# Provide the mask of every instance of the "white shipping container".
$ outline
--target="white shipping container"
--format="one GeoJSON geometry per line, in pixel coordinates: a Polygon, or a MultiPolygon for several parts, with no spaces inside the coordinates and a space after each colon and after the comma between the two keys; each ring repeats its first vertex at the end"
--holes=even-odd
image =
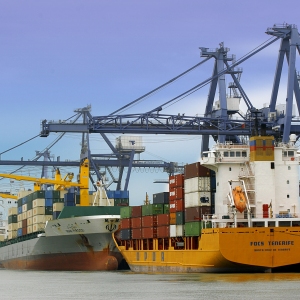
{"type": "Polygon", "coordinates": [[[45,223],[35,223],[37,224],[33,224],[32,227],[32,232],[43,231],[45,227],[45,223]]]}
{"type": "Polygon", "coordinates": [[[27,218],[27,212],[23,212],[22,215],[22,220],[26,220],[27,218]]]}
{"type": "Polygon", "coordinates": [[[33,210],[31,209],[32,210],[28,210],[27,213],[27,218],[31,218],[32,216],[33,210]]]}
{"type": "Polygon", "coordinates": [[[19,200],[19,198],[22,198],[32,193],[32,191],[19,191],[17,195],[19,200]]]}
{"type": "Polygon", "coordinates": [[[64,195],[69,191],[65,190],[61,190],[63,191],[60,191],[60,198],[64,198],[64,195]]]}
{"type": "Polygon", "coordinates": [[[17,231],[16,230],[8,232],[8,239],[12,239],[17,237],[17,231]]]}
{"type": "Polygon", "coordinates": [[[27,219],[27,226],[30,225],[34,224],[33,223],[33,218],[31,217],[27,219]]]}
{"type": "Polygon", "coordinates": [[[22,227],[22,220],[20,221],[18,221],[17,225],[18,223],[18,229],[21,229],[22,227]]]}
{"type": "Polygon", "coordinates": [[[27,210],[27,204],[23,204],[22,207],[22,212],[26,212],[27,210]]]}
{"type": "Polygon", "coordinates": [[[45,205],[45,199],[39,198],[34,200],[33,201],[33,208],[40,207],[46,206],[45,205]]]}
{"type": "Polygon", "coordinates": [[[185,206],[186,208],[190,207],[201,206],[209,206],[211,201],[210,200],[210,193],[208,192],[195,192],[191,193],[185,194],[185,206]]]}
{"type": "Polygon", "coordinates": [[[17,215],[17,220],[18,222],[23,220],[23,214],[22,213],[17,215]]]}
{"type": "Polygon", "coordinates": [[[210,185],[210,177],[196,177],[192,178],[186,179],[185,178],[184,183],[185,194],[195,192],[209,192],[211,188],[210,185]]]}
{"type": "Polygon", "coordinates": [[[40,206],[42,207],[37,207],[33,208],[33,212],[32,214],[33,216],[40,215],[45,215],[45,207],[44,207],[40,206]]]}
{"type": "Polygon", "coordinates": [[[8,229],[9,233],[11,231],[13,231],[18,229],[18,223],[10,223],[12,224],[8,224],[8,229]]]}
{"type": "Polygon", "coordinates": [[[59,211],[63,211],[62,210],[64,207],[64,203],[53,203],[53,212],[59,211]]]}
{"type": "Polygon", "coordinates": [[[35,215],[37,216],[33,216],[32,221],[33,224],[42,223],[46,223],[46,221],[49,221],[53,219],[53,216],[51,215],[35,215]]]}
{"type": "Polygon", "coordinates": [[[8,213],[9,217],[11,215],[17,215],[18,213],[18,208],[16,207],[10,207],[8,213]]]}
{"type": "Polygon", "coordinates": [[[28,225],[27,228],[27,234],[29,234],[33,232],[33,225],[28,225]]]}
{"type": "Polygon", "coordinates": [[[184,225],[170,225],[170,237],[177,237],[184,236],[184,225]]]}

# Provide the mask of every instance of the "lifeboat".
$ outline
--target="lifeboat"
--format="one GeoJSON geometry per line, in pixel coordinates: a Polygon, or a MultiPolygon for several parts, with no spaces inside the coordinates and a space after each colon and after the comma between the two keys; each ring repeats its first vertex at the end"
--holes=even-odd
{"type": "Polygon", "coordinates": [[[241,213],[245,210],[246,206],[246,198],[244,193],[241,187],[239,185],[232,190],[233,199],[235,204],[236,209],[241,213]]]}

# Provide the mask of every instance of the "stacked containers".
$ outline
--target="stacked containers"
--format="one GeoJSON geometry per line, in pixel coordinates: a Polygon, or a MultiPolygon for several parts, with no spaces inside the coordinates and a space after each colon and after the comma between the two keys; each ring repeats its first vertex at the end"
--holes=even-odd
{"type": "Polygon", "coordinates": [[[169,177],[169,195],[170,217],[170,237],[176,237],[184,235],[184,217],[185,203],[184,180],[184,174],[177,174],[169,177]]]}
{"type": "Polygon", "coordinates": [[[109,205],[116,206],[128,206],[129,204],[129,191],[115,190],[117,191],[107,191],[107,198],[112,200],[114,202],[109,205]]]}
{"type": "Polygon", "coordinates": [[[18,224],[17,217],[17,211],[18,211],[17,207],[11,207],[10,209],[9,207],[8,218],[8,238],[11,239],[17,237],[18,224]]]}
{"type": "Polygon", "coordinates": [[[203,215],[207,214],[211,214],[211,191],[210,174],[210,170],[204,167],[198,162],[191,164],[185,166],[185,176],[184,180],[185,194],[185,236],[199,236],[201,232],[201,220],[203,215]]]}
{"type": "Polygon", "coordinates": [[[130,240],[132,236],[131,233],[131,222],[132,208],[128,206],[126,207],[122,207],[120,210],[121,221],[120,224],[121,229],[120,232],[120,238],[123,240],[130,240]]]}

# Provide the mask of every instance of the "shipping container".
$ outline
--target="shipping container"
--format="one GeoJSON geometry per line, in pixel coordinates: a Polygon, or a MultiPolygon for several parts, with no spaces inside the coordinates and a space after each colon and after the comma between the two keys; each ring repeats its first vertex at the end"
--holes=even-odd
{"type": "Polygon", "coordinates": [[[33,224],[40,223],[46,223],[46,222],[51,220],[53,219],[53,215],[49,216],[51,215],[35,215],[37,216],[33,216],[32,219],[33,224]]]}
{"type": "Polygon", "coordinates": [[[210,201],[210,197],[211,197],[209,192],[195,192],[191,193],[185,194],[185,200],[184,198],[185,203],[185,207],[189,207],[204,206],[209,206],[211,205],[210,201]]]}
{"type": "Polygon", "coordinates": [[[8,224],[8,231],[13,231],[18,229],[18,223],[10,223],[12,224],[8,224]]]}
{"type": "Polygon", "coordinates": [[[185,223],[185,236],[200,236],[201,234],[201,221],[196,221],[198,222],[191,222],[185,223]]]}
{"type": "Polygon", "coordinates": [[[23,212],[22,215],[22,220],[25,220],[27,217],[27,212],[23,212]]]}
{"type": "Polygon", "coordinates": [[[23,204],[22,207],[22,212],[26,212],[27,210],[27,204],[23,204]]]}
{"type": "Polygon", "coordinates": [[[17,204],[18,208],[21,207],[22,207],[23,203],[23,199],[21,198],[17,200],[17,204]]]}
{"type": "Polygon", "coordinates": [[[180,237],[184,236],[184,225],[170,225],[170,237],[180,237]]]}
{"type": "Polygon", "coordinates": [[[22,236],[22,227],[20,229],[19,227],[17,231],[17,235],[18,237],[22,236]]]}
{"type": "Polygon", "coordinates": [[[33,215],[33,210],[31,209],[32,210],[28,210],[26,216],[27,214],[27,218],[31,218],[33,215]]]}
{"type": "Polygon", "coordinates": [[[183,225],[185,222],[185,212],[179,211],[181,212],[176,212],[176,225],[183,225]]]}
{"type": "Polygon", "coordinates": [[[210,177],[210,170],[207,168],[199,164],[201,163],[197,162],[196,163],[185,165],[184,169],[184,176],[185,180],[190,178],[197,177],[210,177]]]}
{"type": "Polygon", "coordinates": [[[184,182],[184,188],[185,194],[191,193],[194,192],[210,192],[211,190],[210,181],[210,177],[195,177],[193,178],[185,179],[184,182]]]}
{"type": "Polygon", "coordinates": [[[45,198],[45,191],[41,190],[37,191],[36,191],[31,194],[31,200],[33,200],[41,198],[41,199],[45,198]]]}
{"type": "Polygon", "coordinates": [[[120,239],[123,240],[130,240],[131,238],[131,229],[121,229],[120,232],[120,239]]]}
{"type": "Polygon", "coordinates": [[[18,221],[17,226],[18,224],[18,229],[22,228],[22,221],[18,221]]]}
{"type": "Polygon", "coordinates": [[[169,214],[170,210],[169,204],[164,204],[164,209],[163,213],[165,214],[169,214]]]}
{"type": "Polygon", "coordinates": [[[170,190],[169,194],[169,198],[170,202],[172,200],[183,199],[184,197],[184,188],[180,187],[176,187],[178,188],[174,188],[170,190]]]}
{"type": "Polygon", "coordinates": [[[157,216],[157,224],[158,228],[160,226],[166,226],[170,224],[170,218],[169,214],[160,214],[158,215],[157,216]]]}
{"type": "Polygon", "coordinates": [[[8,211],[8,215],[17,215],[18,213],[18,207],[10,207],[8,211]]]}
{"type": "Polygon", "coordinates": [[[139,217],[135,218],[131,218],[131,228],[141,228],[142,226],[142,217],[139,217]]]}
{"type": "Polygon", "coordinates": [[[111,200],[114,204],[114,206],[129,206],[129,199],[123,198],[119,198],[121,199],[115,199],[111,200]]]}
{"type": "Polygon", "coordinates": [[[122,219],[125,218],[130,218],[131,216],[132,207],[128,207],[130,206],[126,207],[121,207],[120,210],[120,215],[122,219]]]}
{"type": "Polygon", "coordinates": [[[33,223],[33,217],[29,217],[31,218],[27,218],[27,226],[34,224],[33,223]]]}
{"type": "Polygon", "coordinates": [[[22,228],[26,228],[27,226],[27,219],[23,219],[22,222],[22,228]]]}
{"type": "Polygon", "coordinates": [[[159,193],[153,194],[153,204],[168,204],[169,202],[169,193],[167,192],[163,192],[159,193]]]}
{"type": "Polygon", "coordinates": [[[168,224],[172,225],[176,225],[176,212],[170,212],[169,215],[170,219],[170,223],[168,224]]]}
{"type": "Polygon", "coordinates": [[[173,213],[181,211],[184,211],[184,201],[183,199],[179,200],[180,199],[176,200],[170,200],[170,207],[169,211],[173,213]]]}
{"type": "Polygon", "coordinates": [[[64,203],[58,202],[60,203],[53,203],[53,212],[57,211],[61,212],[64,207],[64,203]]]}
{"type": "Polygon", "coordinates": [[[170,231],[169,226],[158,226],[157,229],[157,238],[166,238],[170,236],[170,231]]]}
{"type": "Polygon", "coordinates": [[[149,204],[147,205],[142,205],[142,216],[146,216],[153,215],[162,214],[164,210],[164,208],[163,204],[149,204]]]}
{"type": "Polygon", "coordinates": [[[28,225],[27,228],[27,234],[29,234],[33,232],[33,225],[28,225]]]}
{"type": "Polygon", "coordinates": [[[126,218],[120,220],[120,225],[121,229],[130,229],[131,227],[131,219],[129,218],[124,219],[126,218]]]}
{"type": "Polygon", "coordinates": [[[131,230],[132,238],[133,239],[141,239],[142,237],[142,228],[135,228],[131,230]]]}
{"type": "Polygon", "coordinates": [[[157,215],[152,215],[150,216],[143,216],[142,219],[142,227],[150,227],[157,226],[157,215]]]}
{"type": "Polygon", "coordinates": [[[62,211],[53,211],[53,218],[54,220],[58,218],[61,212],[62,211]]]}
{"type": "Polygon", "coordinates": [[[45,223],[36,223],[32,225],[32,232],[35,232],[44,231],[45,227],[45,223]]]}
{"type": "Polygon", "coordinates": [[[15,231],[8,232],[8,239],[12,239],[17,237],[17,230],[13,230],[15,231]]]}
{"type": "Polygon", "coordinates": [[[205,215],[210,215],[211,213],[211,207],[209,206],[198,206],[194,207],[186,207],[185,210],[185,222],[192,222],[202,220],[204,214],[205,215]]]}
{"type": "Polygon", "coordinates": [[[142,228],[142,238],[146,239],[151,238],[157,238],[157,227],[144,227],[146,228],[142,228]]]}
{"type": "Polygon", "coordinates": [[[131,217],[141,217],[142,215],[142,206],[132,206],[131,209],[131,217]]]}
{"type": "Polygon", "coordinates": [[[53,204],[58,203],[64,203],[64,198],[53,198],[53,204]]]}
{"type": "Polygon", "coordinates": [[[33,201],[29,201],[27,204],[27,210],[31,210],[33,207],[33,201]]]}
{"type": "Polygon", "coordinates": [[[18,221],[18,217],[17,214],[13,214],[15,215],[9,215],[8,218],[8,224],[15,223],[19,222],[18,221]]]}
{"type": "Polygon", "coordinates": [[[21,206],[19,207],[18,208],[18,214],[22,214],[22,206],[21,206]]]}
{"type": "Polygon", "coordinates": [[[40,207],[44,207],[45,205],[45,199],[39,198],[35,199],[32,201],[32,206],[33,208],[40,207]]]}
{"type": "Polygon", "coordinates": [[[52,198],[50,199],[51,198],[46,198],[45,201],[45,206],[48,207],[52,207],[53,205],[53,199],[52,198]]]}
{"type": "Polygon", "coordinates": [[[27,195],[26,197],[23,197],[22,200],[22,205],[27,204],[28,200],[28,199],[27,195]]]}
{"type": "Polygon", "coordinates": [[[171,176],[169,178],[169,188],[182,187],[184,186],[184,175],[182,174],[179,174],[171,176]]]}
{"type": "MultiPolygon", "coordinates": [[[[18,222],[23,220],[22,215],[23,217],[22,213],[17,215],[17,220],[18,222]]],[[[26,215],[26,217],[27,217],[27,216],[26,215]]]]}

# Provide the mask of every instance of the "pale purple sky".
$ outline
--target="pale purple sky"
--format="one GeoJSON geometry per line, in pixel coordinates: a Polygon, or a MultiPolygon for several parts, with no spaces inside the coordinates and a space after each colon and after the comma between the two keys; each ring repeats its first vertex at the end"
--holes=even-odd
{"type": "MultiPolygon", "coordinates": [[[[0,120],[1,152],[39,133],[41,119],[64,119],[74,114],[72,110],[92,104],[92,115],[106,115],[151,90],[194,65],[201,60],[199,46],[215,48],[222,42],[239,58],[269,38],[265,33],[266,29],[276,23],[286,23],[299,25],[299,0],[272,1],[258,0],[247,1],[230,0],[224,1],[164,0],[156,1],[112,0],[108,1],[64,0],[41,1],[37,0],[11,1],[0,0],[0,97],[2,105],[2,112],[0,120]]],[[[279,42],[242,65],[244,71],[241,82],[252,102],[261,105],[269,100],[279,46],[279,42]]],[[[160,148],[163,137],[146,136],[144,140],[149,156],[143,158],[154,159],[161,158],[168,160],[189,163],[198,160],[200,148],[200,138],[196,137],[192,140],[179,137],[183,141],[177,146],[178,152],[173,152],[176,137],[164,137],[170,141],[160,148]]],[[[184,78],[182,82],[134,108],[131,112],[142,112],[155,107],[209,77],[212,71],[212,63],[198,69],[189,77],[184,78]]],[[[181,102],[170,108],[169,113],[203,114],[208,89],[193,95],[186,103],[181,102]]],[[[37,150],[42,150],[53,140],[54,136],[46,139],[40,138],[24,148],[2,155],[2,159],[31,159],[37,150]]],[[[56,149],[53,154],[59,155],[64,159],[79,159],[79,139],[70,134],[66,144],[56,149]],[[78,151],[70,148],[66,146],[73,143],[78,146],[78,151]]],[[[99,140],[93,151],[105,152],[106,146],[99,140]]],[[[166,178],[165,174],[160,173],[155,178],[166,178]]],[[[116,136],[110,136],[113,143],[116,136]]]]}

